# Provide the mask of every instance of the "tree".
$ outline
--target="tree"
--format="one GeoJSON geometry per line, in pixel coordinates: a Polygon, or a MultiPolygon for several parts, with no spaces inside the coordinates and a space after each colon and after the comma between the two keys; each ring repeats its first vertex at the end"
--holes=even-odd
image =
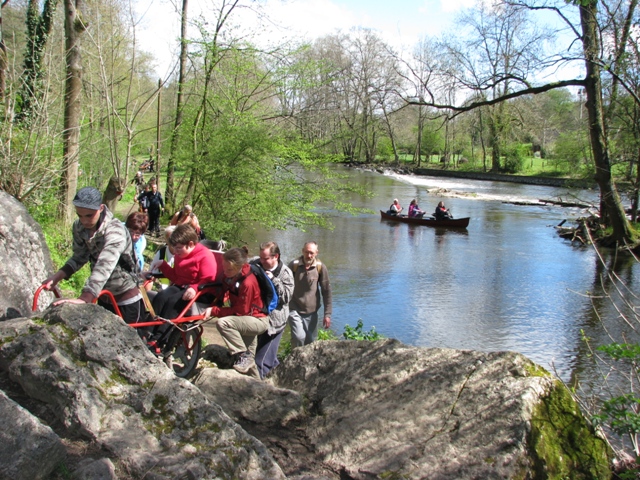
{"type": "Polygon", "coordinates": [[[85,28],[81,13],[83,5],[82,0],[64,0],[65,12],[65,32],[66,68],[67,74],[65,84],[63,146],[63,163],[60,189],[61,197],[61,216],[65,223],[70,224],[74,216],[73,199],[77,189],[78,175],[78,162],[80,130],[82,80],[82,70],[80,46],[80,37],[85,28]]]}
{"type": "Polygon", "coordinates": [[[16,107],[15,119],[19,122],[29,122],[35,108],[34,102],[41,91],[43,72],[42,60],[45,47],[53,25],[53,17],[59,0],[45,0],[42,9],[42,13],[39,13],[39,0],[29,0],[27,11],[27,44],[24,56],[24,67],[22,75],[22,84],[16,107]]]}
{"type": "Polygon", "coordinates": [[[184,86],[187,64],[187,46],[188,48],[187,36],[188,0],[183,0],[181,11],[181,24],[180,45],[179,68],[177,88],[175,117],[173,130],[171,135],[169,156],[167,166],[166,193],[166,202],[168,206],[173,206],[176,204],[175,199],[174,182],[175,168],[175,158],[174,160],[178,132],[182,123],[184,91],[184,86]]]}
{"type": "MultiPolygon", "coordinates": [[[[464,105],[441,104],[434,102],[417,102],[409,97],[405,100],[410,104],[422,104],[442,109],[450,109],[455,115],[481,107],[497,105],[521,96],[542,93],[555,89],[570,86],[584,87],[586,94],[586,102],[589,120],[589,131],[595,168],[595,178],[600,188],[601,196],[601,218],[611,226],[613,231],[610,240],[620,245],[634,244],[636,239],[624,211],[620,198],[613,181],[604,113],[601,76],[603,72],[602,67],[606,63],[601,56],[602,52],[599,40],[604,23],[599,23],[598,15],[597,0],[584,0],[582,4],[575,4],[580,22],[579,26],[574,25],[564,11],[565,5],[551,6],[547,3],[542,5],[511,2],[500,4],[499,8],[553,11],[574,32],[582,48],[581,54],[586,71],[585,79],[570,79],[534,85],[530,78],[536,72],[531,68],[537,64],[538,70],[565,62],[564,53],[553,53],[533,63],[530,57],[524,65],[528,68],[515,71],[500,71],[497,77],[489,77],[486,81],[473,83],[452,74],[453,80],[476,91],[501,87],[501,93],[492,98],[473,99],[464,105]],[[515,82],[520,88],[503,88],[504,84],[511,85],[515,82]]],[[[464,58],[459,58],[463,65],[467,62],[464,58]]]]}

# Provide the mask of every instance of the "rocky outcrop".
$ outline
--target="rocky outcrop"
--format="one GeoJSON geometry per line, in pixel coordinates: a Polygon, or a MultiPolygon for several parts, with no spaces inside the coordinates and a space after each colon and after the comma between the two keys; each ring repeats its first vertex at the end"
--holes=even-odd
{"type": "MultiPolygon", "coordinates": [[[[53,272],[53,266],[47,246],[40,226],[28,213],[24,205],[3,191],[0,191],[0,266],[0,284],[3,290],[0,296],[0,320],[30,315],[34,293],[41,283],[45,279],[53,272]]],[[[47,306],[54,297],[49,293],[45,291],[41,297],[41,305],[47,306]]]]}
{"type": "Polygon", "coordinates": [[[0,391],[0,416],[3,420],[0,432],[0,478],[16,480],[35,480],[48,478],[56,466],[65,459],[65,449],[59,437],[36,417],[6,396],[4,392],[0,391]]]}
{"type": "MultiPolygon", "coordinates": [[[[47,478],[61,461],[67,474],[52,478],[239,479],[320,479],[427,478],[431,480],[503,478],[516,479],[577,478],[609,478],[607,445],[589,430],[577,406],[560,383],[524,357],[511,352],[493,353],[409,347],[393,340],[374,342],[321,342],[295,349],[265,383],[230,370],[228,351],[210,344],[218,368],[204,368],[193,383],[178,378],[146,348],[133,329],[99,306],[63,304],[32,318],[13,318],[0,323],[0,389],[0,411],[4,420],[0,445],[0,478],[47,478]]],[[[0,192],[0,275],[5,295],[0,300],[0,316],[27,316],[36,287],[53,269],[39,228],[19,203],[0,192]]],[[[50,298],[43,296],[41,304],[48,305],[50,298]]]]}
{"type": "Polygon", "coordinates": [[[393,340],[375,342],[318,342],[295,350],[275,371],[270,381],[262,385],[221,370],[204,370],[194,382],[209,398],[223,406],[227,413],[267,445],[287,474],[363,479],[382,478],[474,479],[485,478],[609,478],[608,451],[605,442],[593,435],[564,386],[523,356],[509,352],[494,353],[409,347],[393,340]]]}
{"type": "Polygon", "coordinates": [[[243,430],[225,414],[219,406],[211,402],[191,383],[177,377],[145,347],[134,330],[117,317],[95,305],[74,305],[66,304],[48,310],[42,319],[14,319],[0,323],[0,368],[31,397],[46,403],[64,428],[60,433],[70,438],[80,438],[95,442],[117,459],[117,466],[121,475],[159,479],[170,478],[231,478],[274,479],[285,478],[264,445],[243,430]]]}

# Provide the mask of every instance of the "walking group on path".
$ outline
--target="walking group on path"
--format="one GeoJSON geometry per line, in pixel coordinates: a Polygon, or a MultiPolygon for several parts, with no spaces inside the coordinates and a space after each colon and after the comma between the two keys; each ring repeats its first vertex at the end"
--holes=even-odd
{"type": "Polygon", "coordinates": [[[78,298],[57,300],[54,304],[95,302],[115,313],[114,306],[98,297],[103,289],[112,293],[125,321],[130,324],[145,321],[147,315],[140,288],[141,279],[159,272],[166,278],[152,297],[153,310],[164,318],[173,319],[183,306],[195,296],[200,284],[219,283],[219,294],[206,300],[211,303],[204,310],[205,317],[217,318],[217,328],[234,360],[233,368],[241,373],[264,377],[279,364],[277,354],[281,338],[286,325],[290,326],[292,348],[307,345],[318,339],[319,311],[323,308],[322,323],[325,330],[331,327],[332,297],[328,268],[318,258],[319,249],[315,241],[304,243],[301,256],[284,265],[278,244],[273,241],[261,243],[258,257],[250,259],[247,247],[225,249],[222,241],[216,243],[213,251],[200,242],[202,233],[191,207],[187,205],[172,217],[172,224],[165,231],[166,244],[158,250],[147,271],[143,271],[145,241],[144,232],[160,235],[159,217],[164,208],[164,200],[153,182],[148,189],[137,196],[142,211],[131,213],[123,224],[102,202],[102,195],[95,187],[84,187],[78,191],[73,201],[78,218],[72,226],[73,254],[61,269],[42,282],[46,289],[53,289],[62,279],[68,279],[86,263],[90,264],[91,272],[78,298]],[[273,310],[267,311],[259,282],[252,268],[259,268],[271,282],[277,294],[277,304],[273,310]]]}

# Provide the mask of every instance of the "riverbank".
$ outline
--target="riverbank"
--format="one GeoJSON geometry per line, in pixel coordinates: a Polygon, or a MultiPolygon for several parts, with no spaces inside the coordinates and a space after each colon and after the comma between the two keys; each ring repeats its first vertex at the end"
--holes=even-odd
{"type": "Polygon", "coordinates": [[[421,168],[404,166],[400,167],[395,167],[384,164],[364,164],[348,163],[346,165],[352,168],[357,168],[365,170],[375,171],[379,173],[392,172],[405,175],[410,174],[423,176],[455,178],[485,181],[495,181],[566,188],[597,189],[597,185],[595,181],[587,179],[578,179],[554,177],[530,176],[500,174],[488,172],[474,172],[428,168],[421,168]]]}

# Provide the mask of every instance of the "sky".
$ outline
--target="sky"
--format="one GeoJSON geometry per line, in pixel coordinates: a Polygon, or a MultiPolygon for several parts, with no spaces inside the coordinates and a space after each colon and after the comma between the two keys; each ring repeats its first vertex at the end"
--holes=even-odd
{"type": "MultiPolygon", "coordinates": [[[[457,12],[472,5],[475,0],[261,0],[264,10],[272,20],[272,28],[261,28],[262,35],[271,39],[287,38],[312,40],[338,30],[347,31],[353,27],[365,27],[377,31],[385,41],[399,50],[410,48],[422,37],[439,35],[451,26],[457,12]]],[[[141,19],[137,32],[137,37],[143,50],[151,52],[159,61],[156,72],[162,79],[166,77],[172,56],[177,55],[177,38],[179,34],[179,17],[175,5],[181,6],[182,0],[136,0],[137,14],[141,19]]],[[[208,18],[213,18],[210,8],[211,0],[189,0],[189,18],[194,20],[201,11],[208,18]]],[[[243,18],[242,25],[249,25],[255,20],[241,12],[236,12],[236,20],[243,18]]],[[[246,5],[250,2],[243,0],[246,5]]]]}

